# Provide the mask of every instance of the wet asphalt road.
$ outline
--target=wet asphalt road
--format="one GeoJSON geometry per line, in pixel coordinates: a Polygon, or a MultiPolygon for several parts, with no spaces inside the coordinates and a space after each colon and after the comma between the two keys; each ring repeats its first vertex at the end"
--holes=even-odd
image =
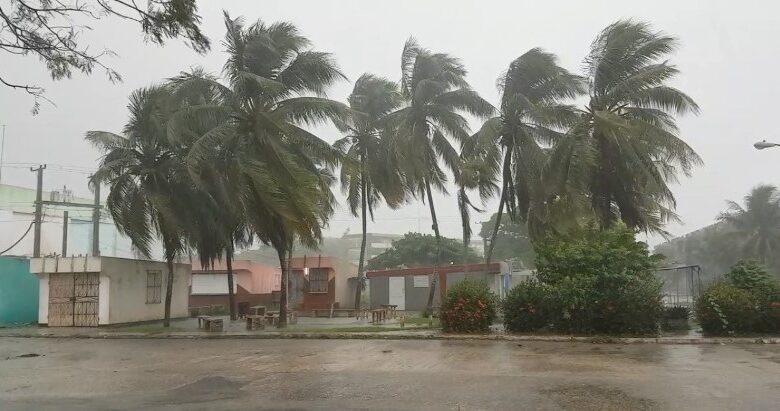
{"type": "Polygon", "coordinates": [[[474,341],[255,340],[118,340],[30,339],[0,338],[0,410],[57,410],[66,409],[111,410],[157,409],[174,410],[250,409],[325,410],[367,409],[488,410],[547,409],[608,410],[644,409],[773,410],[780,408],[780,345],[625,345],[570,343],[525,343],[474,341]]]}

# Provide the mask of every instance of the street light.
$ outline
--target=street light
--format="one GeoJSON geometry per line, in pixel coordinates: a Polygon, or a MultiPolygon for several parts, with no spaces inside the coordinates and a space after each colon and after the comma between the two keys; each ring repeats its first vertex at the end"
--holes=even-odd
{"type": "Polygon", "coordinates": [[[757,142],[753,145],[756,149],[761,150],[769,148],[776,147],[780,146],[780,144],[776,143],[768,142],[765,140],[761,140],[763,141],[757,142]]]}

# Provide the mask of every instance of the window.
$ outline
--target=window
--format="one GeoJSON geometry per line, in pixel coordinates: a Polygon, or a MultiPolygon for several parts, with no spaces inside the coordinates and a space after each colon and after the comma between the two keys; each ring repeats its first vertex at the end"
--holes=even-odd
{"type": "Polygon", "coordinates": [[[328,269],[311,268],[309,271],[309,293],[328,293],[328,269]]]}
{"type": "Polygon", "coordinates": [[[161,303],[161,297],[162,275],[161,271],[147,271],[146,304],[157,304],[161,303]]]}

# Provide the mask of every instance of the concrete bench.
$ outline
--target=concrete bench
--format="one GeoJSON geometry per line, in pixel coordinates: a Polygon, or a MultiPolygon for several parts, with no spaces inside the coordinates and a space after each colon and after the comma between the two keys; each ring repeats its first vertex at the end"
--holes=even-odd
{"type": "Polygon", "coordinates": [[[207,331],[223,331],[223,319],[204,315],[197,316],[198,322],[198,327],[206,330],[207,331]]]}
{"type": "Polygon", "coordinates": [[[263,330],[265,327],[265,319],[263,315],[257,315],[247,314],[246,317],[246,329],[251,331],[256,330],[263,330]]]}

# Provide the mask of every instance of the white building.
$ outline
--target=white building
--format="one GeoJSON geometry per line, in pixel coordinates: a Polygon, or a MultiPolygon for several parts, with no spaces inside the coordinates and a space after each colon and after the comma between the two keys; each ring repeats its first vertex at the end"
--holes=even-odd
{"type": "MultiPolygon", "coordinates": [[[[163,262],[106,257],[57,257],[35,258],[30,260],[30,271],[39,276],[39,324],[51,326],[93,326],[159,320],[164,318],[164,304],[168,266],[163,262]]],[[[174,267],[174,277],[171,307],[171,318],[188,316],[188,302],[191,265],[176,263],[174,267]]]]}

